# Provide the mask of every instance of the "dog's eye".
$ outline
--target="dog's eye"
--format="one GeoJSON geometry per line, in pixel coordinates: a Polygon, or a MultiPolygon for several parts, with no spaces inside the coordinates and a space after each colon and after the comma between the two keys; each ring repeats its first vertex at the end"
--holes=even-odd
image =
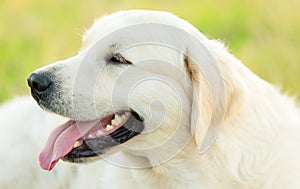
{"type": "Polygon", "coordinates": [[[114,55],[109,59],[109,63],[116,64],[132,64],[131,62],[127,60],[120,54],[116,54],[114,55]]]}

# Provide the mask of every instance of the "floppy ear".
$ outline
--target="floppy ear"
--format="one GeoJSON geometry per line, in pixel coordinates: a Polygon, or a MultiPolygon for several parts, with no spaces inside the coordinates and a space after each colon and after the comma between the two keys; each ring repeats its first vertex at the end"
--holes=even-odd
{"type": "Polygon", "coordinates": [[[203,153],[211,147],[215,141],[223,125],[227,123],[236,113],[243,103],[244,101],[245,92],[244,85],[238,79],[236,71],[234,68],[237,60],[226,51],[224,47],[220,43],[213,41],[207,41],[205,46],[200,41],[194,42],[187,48],[187,53],[184,62],[187,73],[192,82],[193,88],[193,93],[191,115],[191,130],[195,141],[200,150],[200,153],[203,153]]]}

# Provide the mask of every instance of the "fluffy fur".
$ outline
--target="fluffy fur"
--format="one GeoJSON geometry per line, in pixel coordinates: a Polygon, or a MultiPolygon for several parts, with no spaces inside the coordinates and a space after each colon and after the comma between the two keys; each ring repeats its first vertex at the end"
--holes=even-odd
{"type": "MultiPolygon", "coordinates": [[[[208,39],[190,24],[169,13],[154,11],[142,11],[136,10],[120,12],[106,16],[96,21],[83,38],[83,47],[76,56],[52,64],[34,72],[39,73],[50,73],[57,88],[49,96],[50,100],[41,102],[40,106],[48,111],[78,120],[92,120],[106,115],[114,110],[131,108],[146,119],[146,134],[140,135],[126,143],[126,149],[121,149],[113,155],[119,159],[126,159],[131,166],[125,167],[109,162],[100,160],[87,164],[74,165],[60,162],[51,173],[42,171],[38,166],[37,155],[51,130],[65,119],[41,111],[30,98],[26,97],[17,99],[2,106],[0,110],[0,138],[1,142],[0,171],[0,188],[153,188],[190,188],[213,189],[223,188],[264,189],[300,188],[300,111],[293,99],[282,94],[274,87],[254,74],[234,57],[217,41],[208,39]],[[208,52],[203,52],[197,47],[183,43],[184,53],[165,46],[145,44],[121,50],[122,55],[136,66],[126,76],[121,74],[127,69],[123,66],[107,65],[107,54],[115,51],[114,46],[120,47],[131,39],[124,37],[109,39],[107,44],[96,44],[118,29],[142,23],[155,23],[168,25],[182,30],[195,37],[208,52]],[[212,57],[216,67],[220,72],[224,86],[224,95],[217,96],[210,94],[210,83],[206,82],[205,73],[197,63],[197,55],[200,61],[212,57]],[[162,77],[167,83],[151,79],[134,87],[126,101],[111,102],[115,85],[123,86],[142,75],[162,77]],[[205,153],[200,153],[202,143],[205,139],[205,134],[210,131],[209,122],[219,117],[223,116],[223,126],[215,142],[205,153]],[[161,105],[155,105],[155,99],[162,103],[165,116],[159,127],[151,118],[151,105],[157,111],[161,110],[161,105]],[[169,63],[176,70],[171,73],[162,64],[161,67],[148,65],[143,66],[136,63],[150,60],[169,63]],[[213,107],[220,97],[224,97],[224,104],[221,99],[218,108],[226,110],[224,116],[213,107]],[[145,161],[154,166],[137,169],[132,166],[145,161]],[[153,150],[135,151],[134,147],[150,148],[158,145],[161,147],[153,150]],[[187,142],[182,149],[178,147],[182,141],[187,142]],[[180,137],[173,139],[177,130],[180,137]],[[168,157],[173,152],[174,156],[168,157]]],[[[147,31],[134,31],[135,36],[147,31]]],[[[182,36],[175,36],[178,40],[182,36]]]]}

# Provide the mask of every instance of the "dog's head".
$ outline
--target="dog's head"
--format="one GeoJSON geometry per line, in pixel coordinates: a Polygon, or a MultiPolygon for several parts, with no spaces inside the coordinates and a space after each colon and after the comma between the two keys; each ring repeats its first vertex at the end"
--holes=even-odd
{"type": "Polygon", "coordinates": [[[76,56],[48,65],[37,70],[29,76],[28,81],[32,95],[41,107],[48,111],[70,118],[70,120],[54,130],[51,134],[40,156],[41,167],[50,171],[58,160],[62,159],[74,162],[82,162],[118,150],[146,160],[150,166],[164,161],[179,153],[193,140],[203,152],[212,144],[224,120],[229,119],[239,106],[242,99],[242,83],[234,80],[235,70],[225,63],[236,61],[223,47],[216,42],[209,40],[190,24],[169,13],[154,11],[124,11],[107,16],[96,21],[92,28],[88,30],[83,38],[83,47],[76,56]]]}

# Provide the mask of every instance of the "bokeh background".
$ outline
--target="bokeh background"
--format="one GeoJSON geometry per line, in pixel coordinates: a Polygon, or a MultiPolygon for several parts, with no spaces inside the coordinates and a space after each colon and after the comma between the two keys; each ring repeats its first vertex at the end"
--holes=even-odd
{"type": "Polygon", "coordinates": [[[28,94],[26,79],[30,72],[39,67],[50,63],[56,60],[63,59],[76,54],[81,45],[81,36],[85,28],[89,27],[95,18],[115,11],[127,9],[149,9],[169,11],[189,21],[210,38],[221,39],[228,46],[230,51],[257,74],[266,80],[282,87],[282,91],[294,95],[300,94],[300,0],[294,0],[208,0],[90,0],[1,0],[0,5],[0,103],[14,96],[28,94]]]}

